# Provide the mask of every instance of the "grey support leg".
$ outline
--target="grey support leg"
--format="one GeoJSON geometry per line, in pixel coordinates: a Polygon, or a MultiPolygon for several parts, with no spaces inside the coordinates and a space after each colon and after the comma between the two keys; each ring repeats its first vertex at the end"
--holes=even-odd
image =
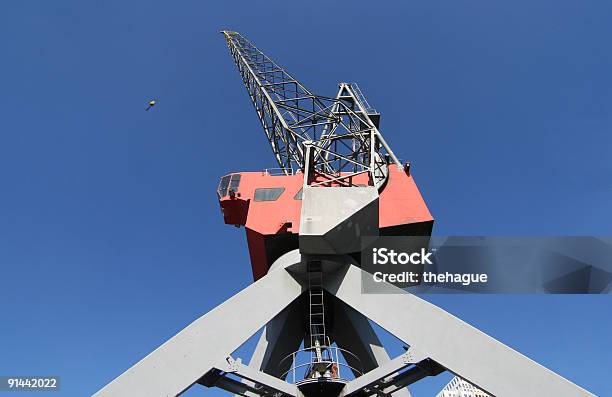
{"type": "MultiPolygon", "coordinates": [[[[333,334],[338,347],[348,350],[355,354],[359,360],[349,355],[345,355],[345,359],[350,366],[358,369],[366,373],[390,361],[390,358],[371,325],[366,317],[340,300],[335,298],[335,322],[333,334]]],[[[394,396],[401,397],[412,397],[407,387],[394,393],[394,396]]]]}
{"type": "Polygon", "coordinates": [[[291,354],[299,349],[300,345],[304,338],[305,332],[303,322],[304,312],[301,300],[297,299],[269,322],[265,327],[250,361],[249,366],[260,370],[266,373],[280,378],[291,366],[292,362],[289,358],[281,363],[281,361],[291,354]]]}
{"type": "MultiPolygon", "coordinates": [[[[304,331],[302,321],[304,313],[301,299],[297,299],[271,320],[264,328],[249,364],[249,367],[257,369],[263,372],[279,378],[289,370],[292,364],[291,358],[286,358],[292,353],[298,350],[304,337],[304,331]]],[[[247,385],[252,388],[255,384],[248,380],[242,380],[247,385]]]]}
{"type": "Polygon", "coordinates": [[[345,268],[326,278],[325,289],[406,343],[413,347],[450,371],[465,379],[491,394],[504,397],[526,397],[561,396],[592,397],[592,394],[450,314],[430,303],[391,285],[387,285],[385,293],[371,294],[362,294],[361,289],[361,278],[372,276],[353,265],[347,265],[345,268]]]}
{"type": "Polygon", "coordinates": [[[96,397],[108,397],[127,396],[134,397],[177,396],[199,380],[202,376],[228,357],[236,349],[292,302],[302,293],[302,287],[284,268],[273,271],[195,321],[95,394],[96,397]]]}

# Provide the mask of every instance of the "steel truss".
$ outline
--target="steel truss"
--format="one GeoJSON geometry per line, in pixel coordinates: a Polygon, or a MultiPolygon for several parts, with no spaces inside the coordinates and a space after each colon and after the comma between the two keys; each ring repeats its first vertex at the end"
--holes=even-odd
{"type": "Polygon", "coordinates": [[[231,54],[236,64],[277,161],[284,173],[306,172],[308,184],[328,186],[344,186],[352,184],[352,176],[368,173],[371,185],[380,186],[386,181],[386,168],[389,161],[402,166],[371,119],[374,113],[356,84],[340,83],[336,98],[315,95],[238,32],[223,31],[231,54]]]}

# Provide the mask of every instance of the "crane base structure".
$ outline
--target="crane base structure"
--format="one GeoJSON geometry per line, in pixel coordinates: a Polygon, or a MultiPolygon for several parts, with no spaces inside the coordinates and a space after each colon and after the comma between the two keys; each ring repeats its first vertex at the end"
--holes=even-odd
{"type": "Polygon", "coordinates": [[[323,285],[326,295],[333,302],[335,323],[329,334],[340,349],[353,352],[361,359],[362,368],[358,370],[347,354],[346,366],[355,368],[354,378],[349,380],[340,372],[339,376],[301,380],[294,383],[290,377],[281,378],[294,364],[289,360],[282,364],[282,358],[290,356],[304,340],[300,299],[308,293],[307,276],[303,273],[309,259],[295,250],[284,255],[276,261],[268,274],[195,321],[95,394],[96,397],[126,396],[138,397],[177,396],[194,386],[216,387],[242,396],[344,396],[378,396],[393,395],[410,396],[407,386],[426,377],[449,371],[495,396],[539,397],[544,396],[594,396],[592,394],[436,306],[390,284],[385,285],[385,293],[367,294],[361,293],[361,278],[369,276],[349,257],[321,259],[326,275],[323,285]],[[405,353],[395,358],[389,357],[373,329],[368,318],[409,346],[405,353]],[[231,354],[262,328],[263,332],[248,366],[231,354]]]}

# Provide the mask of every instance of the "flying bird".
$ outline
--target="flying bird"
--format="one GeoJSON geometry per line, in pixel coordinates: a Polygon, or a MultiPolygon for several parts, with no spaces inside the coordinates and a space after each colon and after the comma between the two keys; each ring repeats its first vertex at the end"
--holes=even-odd
{"type": "Polygon", "coordinates": [[[148,102],[148,106],[145,110],[145,111],[149,111],[149,109],[151,109],[154,105],[155,107],[156,101],[154,100],[152,100],[148,102]]]}

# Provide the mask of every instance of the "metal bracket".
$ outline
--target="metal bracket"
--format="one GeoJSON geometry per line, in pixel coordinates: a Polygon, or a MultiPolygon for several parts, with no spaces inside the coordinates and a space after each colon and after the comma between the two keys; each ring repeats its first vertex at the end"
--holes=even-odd
{"type": "MultiPolygon", "coordinates": [[[[411,347],[403,354],[389,361],[348,383],[343,390],[341,395],[345,397],[359,395],[378,395],[381,393],[384,395],[392,393],[414,382],[408,382],[399,387],[398,384],[405,379],[404,374],[410,371],[399,372],[412,365],[416,366],[428,358],[411,347]]],[[[429,376],[428,374],[421,377],[429,376]]]]}
{"type": "Polygon", "coordinates": [[[280,379],[245,365],[240,358],[235,359],[228,355],[225,360],[219,363],[216,367],[218,377],[212,381],[199,383],[209,387],[216,386],[236,394],[245,395],[244,392],[249,392],[261,396],[290,397],[298,397],[298,390],[296,386],[288,383],[280,379]],[[232,374],[242,379],[253,383],[241,382],[227,377],[226,374],[232,374]]]}

